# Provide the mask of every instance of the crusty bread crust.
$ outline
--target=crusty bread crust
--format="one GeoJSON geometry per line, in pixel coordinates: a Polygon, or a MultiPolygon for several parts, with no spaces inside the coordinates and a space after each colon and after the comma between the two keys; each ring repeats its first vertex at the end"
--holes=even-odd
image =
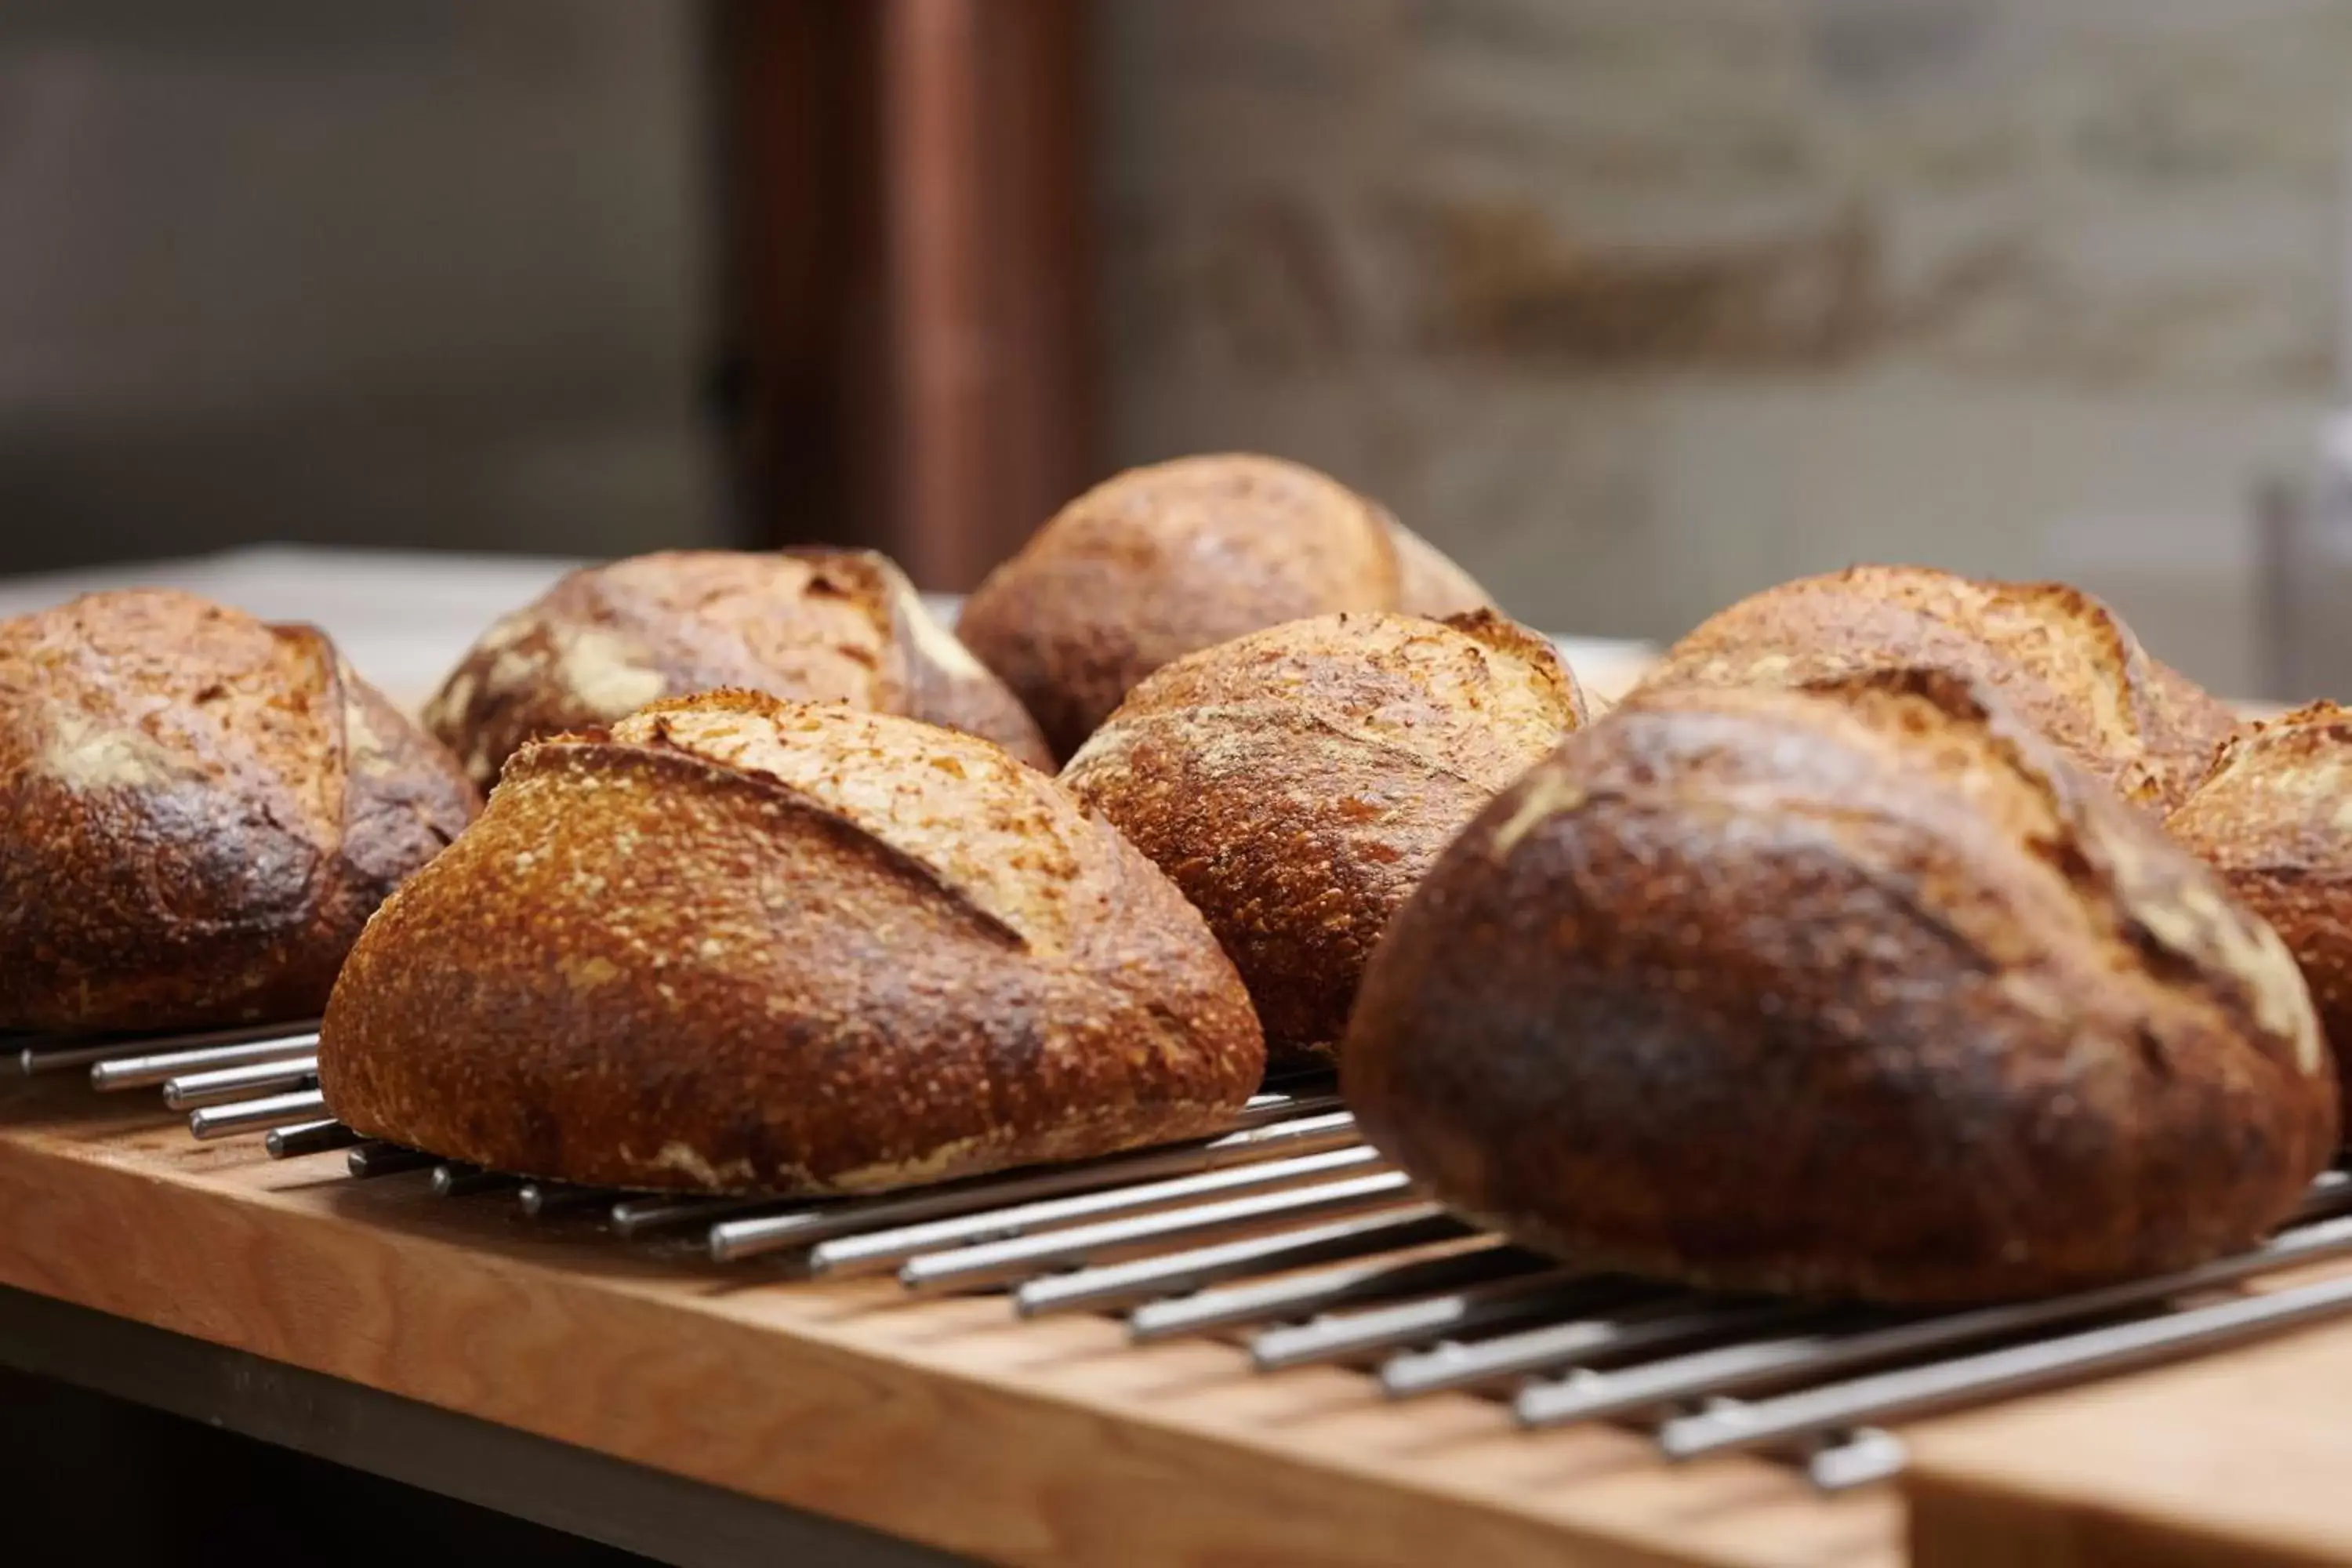
{"type": "Polygon", "coordinates": [[[2235,725],[2225,706],[2145,652],[2126,624],[2102,600],[2063,584],[1986,582],[1918,566],[1863,565],[1767,589],[1719,612],[1670,648],[1643,686],[1758,684],[1795,685],[1876,668],[1933,667],[1992,684],[2017,712],[2076,762],[2136,804],[2161,812],[2182,799],[2235,725]]]}
{"type": "Polygon", "coordinates": [[[1374,503],[1314,468],[1268,457],[1231,454],[1189,458],[1123,472],[1072,500],[972,594],[957,625],[962,639],[1034,714],[1056,756],[1069,757],[1146,675],[1187,654],[1274,625],[1342,611],[1397,610],[1440,615],[1488,604],[1476,584],[1374,503]]]}
{"type": "Polygon", "coordinates": [[[459,833],[478,805],[457,763],[346,667],[325,637],[307,626],[273,626],[183,592],[142,590],[96,595],[0,624],[0,1026],[66,1032],[184,1028],[316,1016],[361,925],[394,887],[459,833]]]}
{"type": "Polygon", "coordinates": [[[2032,1294],[2189,1264],[2252,1242],[2285,1215],[2337,1145],[2336,1084],[2300,977],[2276,936],[2152,823],[2084,776],[1983,688],[1933,670],[1860,676],[1825,689],[1654,689],[1576,736],[1484,810],[1425,879],[1373,956],[1341,1058],[1342,1089],[1371,1141],[1458,1208],[1579,1261],[1724,1287],[1906,1301],[1956,1301],[2032,1294]]]}
{"type": "Polygon", "coordinates": [[[1204,916],[1247,983],[1277,1065],[1329,1057],[1345,1026],[1365,961],[1389,920],[1449,840],[1493,795],[1548,752],[1583,716],[1580,693],[1550,645],[1491,611],[1474,611],[1446,624],[1387,614],[1340,615],[1286,624],[1184,657],[1148,677],[1068,764],[1062,781],[1160,867],[1204,916]]]}
{"type": "Polygon", "coordinates": [[[769,553],[702,551],[660,552],[572,572],[534,603],[501,619],[477,642],[425,710],[426,725],[458,754],[483,790],[491,787],[505,759],[529,740],[610,723],[655,700],[730,686],[909,716],[991,738],[1034,767],[1052,766],[1041,735],[1016,699],[929,616],[910,583],[889,559],[871,551],[804,549],[769,553]]]}
{"type": "Polygon", "coordinates": [[[1153,867],[1052,781],[985,742],[898,717],[723,691],[655,706],[603,732],[532,743],[515,756],[480,823],[383,910],[346,964],[321,1029],[320,1081],[333,1112],[359,1131],[517,1173],[650,1189],[816,1193],[883,1189],[1208,1132],[1226,1124],[1263,1075],[1264,1042],[1240,981],[1196,912],[1153,867]]]}
{"type": "Polygon", "coordinates": [[[2343,1080],[2352,1084],[2352,709],[2320,701],[2248,728],[2220,752],[2208,774],[2165,825],[2175,839],[2215,867],[2241,899],[2276,931],[2301,967],[2343,1080]]]}

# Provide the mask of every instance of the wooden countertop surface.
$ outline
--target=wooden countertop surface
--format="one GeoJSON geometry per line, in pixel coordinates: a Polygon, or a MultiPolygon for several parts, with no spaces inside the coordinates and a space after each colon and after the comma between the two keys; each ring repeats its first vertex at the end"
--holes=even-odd
{"type": "Polygon", "coordinates": [[[908,1300],[891,1281],[785,1282],[756,1265],[726,1267],[612,1241],[585,1222],[525,1223],[499,1200],[433,1199],[421,1173],[351,1182],[339,1153],[272,1163],[252,1137],[200,1146],[147,1096],[99,1100],[78,1084],[36,1079],[0,1090],[0,1281],[671,1472],[987,1559],[1034,1564],[1774,1564],[1880,1568],[1901,1560],[1902,1502],[1890,1489],[1824,1500],[1790,1468],[1742,1457],[1672,1468],[1636,1434],[1604,1428],[1520,1434],[1499,1405],[1463,1394],[1386,1405],[1361,1373],[1329,1367],[1255,1375],[1235,1346],[1204,1341],[1135,1349],[1108,1318],[1014,1319],[1002,1298],[908,1300]]]}

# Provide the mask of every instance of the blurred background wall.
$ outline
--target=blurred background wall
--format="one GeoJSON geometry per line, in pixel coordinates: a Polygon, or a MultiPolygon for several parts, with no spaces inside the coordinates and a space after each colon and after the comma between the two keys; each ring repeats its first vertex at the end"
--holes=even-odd
{"type": "Polygon", "coordinates": [[[278,538],[601,554],[675,543],[832,535],[892,543],[937,587],[958,587],[1087,477],[1192,448],[1255,447],[1318,462],[1378,493],[1492,582],[1520,615],[1564,632],[1667,636],[1755,586],[1864,557],[2073,578],[2119,601],[2155,647],[2222,689],[2258,689],[2265,625],[2250,500],[2265,468],[2305,449],[2338,390],[2352,73],[2352,0],[11,0],[0,31],[0,571],[278,538]],[[864,455],[824,484],[801,471],[853,447],[864,455]]]}
{"type": "Polygon", "coordinates": [[[279,540],[606,553],[719,539],[727,531],[702,402],[714,332],[709,163],[699,22],[694,6],[609,0],[9,0],[0,6],[0,571],[279,540]]]}
{"type": "Polygon", "coordinates": [[[2260,612],[2248,498],[2263,464],[2300,450],[2337,389],[2352,57],[2352,4],[2327,0],[1123,0],[1108,7],[1103,200],[1117,460],[1226,445],[1265,445],[1324,464],[1381,494],[1542,624],[1594,633],[1667,634],[1757,586],[1862,558],[1908,558],[1995,574],[2065,575],[2120,601],[2148,641],[2222,689],[2254,689],[2260,612]]]}

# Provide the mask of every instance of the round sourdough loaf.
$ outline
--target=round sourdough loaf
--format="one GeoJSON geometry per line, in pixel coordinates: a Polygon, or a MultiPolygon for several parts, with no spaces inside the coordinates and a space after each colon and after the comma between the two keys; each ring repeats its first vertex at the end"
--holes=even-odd
{"type": "Polygon", "coordinates": [[[1150,676],[1068,763],[1062,781],[1159,865],[1204,915],[1248,985],[1276,1060],[1329,1057],[1345,1026],[1366,958],[1390,919],[1447,843],[1492,795],[1550,751],[1585,715],[1579,688],[1549,644],[1492,611],[1478,610],[1440,623],[1394,614],[1339,615],[1287,624],[1189,655],[1150,676]]]}
{"type": "Polygon", "coordinates": [[[993,740],[1024,761],[1048,770],[1054,765],[1035,726],[1015,698],[932,617],[907,577],[887,557],[867,550],[803,549],[768,553],[703,551],[662,552],[572,572],[536,602],[499,620],[477,642],[425,710],[426,724],[461,757],[482,789],[492,786],[505,760],[528,740],[614,722],[654,700],[721,688],[752,689],[796,700],[835,701],[874,711],[902,714],[993,740]]]}
{"type": "Polygon", "coordinates": [[[1743,599],[1709,619],[1671,647],[1643,685],[1796,685],[1883,668],[1935,668],[1990,683],[2021,717],[2083,766],[2136,804],[2162,812],[2182,799],[2235,725],[2227,708],[2148,654],[2119,616],[2096,597],[2063,584],[1979,581],[1925,566],[1864,565],[1787,584],[1743,599]]]}
{"type": "Polygon", "coordinates": [[[72,1033],[183,1028],[315,1016],[361,925],[394,886],[460,832],[478,804],[457,763],[344,665],[327,637],[307,626],[275,626],[184,593],[143,590],[100,594],[0,623],[0,1027],[72,1033]]]}
{"type": "Polygon", "coordinates": [[[1341,611],[1395,611],[1436,616],[1492,605],[1475,581],[1372,501],[1316,469],[1266,456],[1219,455],[1189,458],[1123,472],[1071,501],[972,594],[958,623],[959,634],[982,663],[1001,676],[1036,717],[1056,755],[1067,758],[1146,675],[1185,654],[1281,623],[1341,611]]]}
{"type": "Polygon", "coordinates": [[[2216,868],[2240,898],[2274,928],[2302,969],[2343,1079],[2352,1083],[2352,710],[2324,701],[2251,727],[2223,748],[2207,777],[2166,823],[2171,836],[2216,868]]]}
{"type": "Polygon", "coordinates": [[[1342,1090],[1369,1138],[1453,1206],[1578,1262],[1727,1288],[1924,1302],[2001,1299],[2183,1266],[2252,1243],[2285,1216],[2337,1146],[2336,1084],[2300,976],[2277,937],[2156,826],[2084,777],[1981,687],[1937,671],[1888,671],[1822,689],[1654,689],[1578,734],[1484,810],[1426,878],[1373,955],[1341,1057],[1342,1090]]]}
{"type": "Polygon", "coordinates": [[[812,1193],[878,1190],[1210,1132],[1227,1125],[1262,1077],[1265,1046],[1244,988],[1198,914],[1137,850],[1086,814],[1057,784],[985,742],[905,719],[734,690],[656,704],[603,732],[531,743],[515,755],[480,822],[383,909],[352,952],[321,1026],[320,1083],[332,1112],[360,1131],[507,1172],[628,1188],[812,1193]]]}

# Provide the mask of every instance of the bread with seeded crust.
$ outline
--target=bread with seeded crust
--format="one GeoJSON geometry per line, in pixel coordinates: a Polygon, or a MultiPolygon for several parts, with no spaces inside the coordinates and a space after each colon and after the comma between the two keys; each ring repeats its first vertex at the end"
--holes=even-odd
{"type": "Polygon", "coordinates": [[[471,648],[425,710],[426,725],[464,760],[478,785],[488,791],[507,757],[531,739],[614,722],[654,700],[728,687],[758,689],[792,700],[840,701],[869,710],[902,714],[992,739],[1033,766],[1051,767],[1043,740],[1017,700],[934,619],[897,564],[872,551],[807,548],[768,553],[709,551],[666,551],[574,571],[535,602],[500,619],[471,648]]]}
{"type": "Polygon", "coordinates": [[[2337,1085],[2301,978],[2280,940],[2203,865],[2063,758],[1985,687],[1938,670],[1886,670],[1811,688],[1654,689],[1575,736],[1484,810],[1423,882],[1373,955],[1341,1054],[1341,1089],[1369,1139],[1454,1207],[1577,1262],[1727,1288],[1927,1303],[2023,1296],[2182,1267],[2252,1243],[2285,1216],[2337,1146],[2337,1085]]]}
{"type": "Polygon", "coordinates": [[[530,743],[513,758],[480,821],[378,914],[347,963],[321,1026],[320,1083],[333,1113],[362,1132],[515,1173],[629,1188],[794,1193],[861,1192],[1098,1153],[1223,1129],[1261,1079],[1264,1042],[1242,984],[1200,917],[1151,864],[1055,783],[988,742],[899,717],[725,690],[656,704],[609,729],[530,743]]]}
{"type": "Polygon", "coordinates": [[[1839,573],[1797,580],[1745,598],[1701,624],[1667,651],[1643,686],[1755,684],[1794,685],[1879,668],[1934,667],[1990,683],[2018,714],[2127,799],[2160,814],[2183,799],[2236,722],[2225,706],[2146,652],[2127,625],[2104,601],[2064,584],[1981,581],[1928,567],[1860,564],[1839,573]]]}
{"type": "Polygon", "coordinates": [[[2352,710],[2323,700],[2251,726],[2222,748],[2209,773],[2165,824],[2172,837],[2215,867],[2241,900],[2273,926],[2300,965],[2343,1079],[2352,1084],[2352,710]]]}
{"type": "Polygon", "coordinates": [[[1069,502],[974,592],[961,612],[957,632],[981,661],[1000,675],[1036,718],[1055,755],[1066,759],[1147,675],[1185,654],[1279,624],[1343,611],[1389,611],[1438,616],[1493,605],[1469,575],[1369,499],[1316,469],[1267,456],[1225,454],[1187,458],[1123,472],[1069,502]]]}
{"type": "Polygon", "coordinates": [[[457,762],[349,668],[326,636],[309,626],[268,623],[181,591],[134,590],[90,595],[55,608],[0,622],[0,1027],[68,1033],[183,1029],[315,1017],[362,924],[393,888],[458,835],[479,804],[457,762]]]}
{"type": "Polygon", "coordinates": [[[1248,984],[1278,1065],[1328,1059],[1345,1026],[1366,958],[1391,916],[1448,842],[1490,797],[1549,752],[1586,714],[1577,683],[1547,640],[1485,609],[1441,623],[1395,614],[1346,614],[1294,622],[1179,658],[1145,679],[1065,768],[1062,781],[1159,865],[1204,915],[1248,984]]]}

